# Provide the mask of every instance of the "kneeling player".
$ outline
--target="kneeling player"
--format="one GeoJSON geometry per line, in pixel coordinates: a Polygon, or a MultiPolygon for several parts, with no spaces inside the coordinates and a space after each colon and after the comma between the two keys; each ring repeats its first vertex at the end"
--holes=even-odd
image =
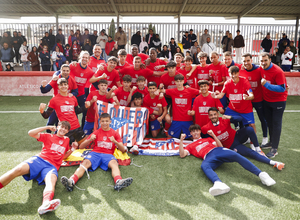
{"type": "Polygon", "coordinates": [[[66,121],[58,122],[57,134],[39,133],[48,129],[52,131],[56,130],[56,126],[49,126],[41,127],[33,129],[28,132],[29,136],[37,139],[38,141],[43,142],[43,147],[41,153],[28,159],[17,166],[0,177],[0,188],[2,188],[11,182],[15,178],[22,175],[24,179],[28,181],[33,179],[37,180],[39,185],[46,184],[43,194],[43,204],[39,207],[38,212],[39,214],[43,214],[47,212],[56,210],[59,206],[61,202],[59,199],[53,199],[54,195],[55,187],[58,175],[58,171],[63,159],[68,157],[78,146],[77,142],[73,142],[71,150],[69,147],[69,138],[64,135],[69,131],[70,127],[70,123],[66,121]]]}
{"type": "Polygon", "coordinates": [[[128,186],[132,183],[133,179],[131,177],[122,180],[117,160],[113,155],[116,146],[121,152],[126,152],[127,148],[123,146],[120,135],[110,127],[111,119],[109,114],[103,113],[100,117],[100,124],[101,128],[93,132],[85,141],[80,144],[79,148],[82,149],[89,145],[94,140],[95,145],[92,151],[83,161],[75,172],[69,179],[64,176],[61,179],[62,184],[65,186],[68,191],[73,191],[73,188],[77,181],[83,176],[84,172],[93,171],[99,167],[105,171],[107,171],[109,167],[112,172],[112,176],[114,179],[115,184],[114,189],[119,191],[121,189],[128,186]]]}
{"type": "Polygon", "coordinates": [[[211,130],[207,133],[214,138],[201,138],[201,131],[200,126],[196,124],[197,125],[192,125],[189,129],[194,141],[194,142],[183,148],[183,141],[186,136],[185,134],[181,134],[179,149],[180,157],[183,158],[191,154],[199,158],[203,158],[201,168],[205,174],[214,184],[209,190],[209,193],[214,196],[222,195],[230,191],[230,187],[221,181],[217,175],[214,170],[225,162],[238,162],[242,167],[251,172],[259,177],[264,185],[271,186],[277,183],[265,172],[263,172],[247,159],[242,156],[234,151],[224,148],[223,148],[221,143],[214,133],[211,130]]]}

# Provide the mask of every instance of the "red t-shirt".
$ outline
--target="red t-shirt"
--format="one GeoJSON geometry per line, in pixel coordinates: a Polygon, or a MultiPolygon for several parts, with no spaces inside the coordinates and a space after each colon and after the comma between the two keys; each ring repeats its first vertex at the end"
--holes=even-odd
{"type": "Polygon", "coordinates": [[[205,67],[201,67],[199,64],[196,69],[192,74],[196,79],[197,90],[198,88],[199,90],[198,81],[201,80],[209,80],[209,69],[210,71],[209,66],[211,65],[206,65],[205,67]]]}
{"type": "Polygon", "coordinates": [[[246,78],[249,82],[251,86],[254,96],[254,100],[253,98],[252,102],[261,102],[263,99],[263,95],[261,83],[261,67],[258,67],[258,68],[254,70],[248,71],[246,69],[242,70],[240,70],[240,74],[239,75],[246,78]]]}
{"type": "Polygon", "coordinates": [[[87,66],[86,68],[82,68],[80,64],[78,63],[76,66],[76,68],[74,65],[70,65],[70,76],[74,78],[76,83],[77,83],[78,89],[78,95],[77,97],[81,96],[85,94],[85,86],[86,84],[89,80],[94,74],[94,72],[87,66]]]}
{"type": "Polygon", "coordinates": [[[94,140],[95,144],[93,150],[91,151],[98,153],[110,154],[113,155],[116,146],[113,142],[109,141],[111,140],[108,138],[113,136],[117,142],[122,142],[121,138],[118,132],[117,132],[111,128],[110,129],[109,131],[105,131],[101,129],[103,128],[99,128],[99,129],[93,132],[87,139],[88,140],[90,139],[92,134],[96,135],[96,139],[94,140]]]}
{"type": "Polygon", "coordinates": [[[143,90],[140,90],[137,86],[137,88],[133,93],[133,95],[138,92],[142,94],[143,98],[147,95],[149,94],[148,88],[146,85],[143,90]]]}
{"type": "MultiPolygon", "coordinates": [[[[86,100],[87,101],[91,101],[93,97],[93,96],[97,96],[97,100],[104,101],[102,102],[112,103],[114,102],[112,98],[108,99],[107,100],[106,95],[101,95],[100,96],[99,91],[94,91],[90,92],[86,100]]],[[[87,112],[86,117],[86,121],[89,122],[94,122],[95,120],[95,113],[97,109],[97,105],[95,101],[88,109],[87,112]]]]}
{"type": "MultiPolygon", "coordinates": [[[[274,64],[272,64],[272,66],[270,69],[266,70],[262,69],[261,72],[261,74],[262,78],[266,79],[267,82],[273,85],[280,85],[285,84],[286,87],[287,85],[287,84],[284,72],[283,71],[280,67],[274,64]]],[[[263,93],[263,99],[268,102],[279,102],[286,101],[287,99],[287,97],[288,93],[286,89],[284,92],[277,92],[271,91],[266,88],[264,86],[262,87],[263,93]]]]}
{"type": "MultiPolygon", "coordinates": [[[[162,104],[162,107],[166,107],[167,105],[167,103],[164,97],[161,99],[159,99],[159,95],[158,95],[154,97],[156,98],[152,99],[149,93],[148,95],[144,97],[143,101],[143,105],[148,108],[150,108],[156,111],[159,111],[159,107],[158,109],[157,104],[162,104]]],[[[160,116],[156,115],[155,114],[156,119],[151,119],[150,117],[150,121],[154,121],[155,120],[160,116]]]]}
{"type": "MultiPolygon", "coordinates": [[[[116,83],[120,81],[119,75],[118,71],[114,69],[110,72],[107,70],[107,66],[105,66],[103,72],[102,70],[98,70],[94,75],[94,77],[98,77],[105,73],[107,76],[107,77],[103,79],[106,79],[108,82],[108,88],[112,88],[114,85],[118,85],[116,83]]],[[[91,91],[95,91],[97,89],[93,86],[91,86],[91,91]]]]}
{"type": "Polygon", "coordinates": [[[37,155],[40,157],[45,160],[49,162],[59,170],[59,169],[64,158],[65,154],[69,149],[69,138],[65,136],[63,137],[58,137],[57,135],[53,134],[44,133],[40,133],[40,137],[37,141],[43,142],[43,146],[42,151],[37,155]]]}
{"type": "Polygon", "coordinates": [[[184,149],[190,153],[188,154],[191,154],[198,158],[200,158],[205,159],[206,155],[213,149],[217,147],[212,143],[216,142],[211,138],[202,138],[186,146],[184,149]]]}
{"type": "Polygon", "coordinates": [[[226,71],[226,80],[227,80],[231,78],[229,75],[229,68],[232,66],[236,66],[240,69],[238,70],[241,70],[242,64],[240,64],[234,63],[234,65],[226,66],[227,70],[226,71]]]}
{"type": "Polygon", "coordinates": [[[136,81],[138,76],[144,76],[147,80],[151,76],[153,75],[153,71],[150,71],[152,70],[146,68],[144,69],[135,70],[133,65],[125,68],[124,67],[121,71],[120,69],[120,74],[122,74],[122,77],[126,75],[130,75],[132,78],[132,82],[131,86],[137,86],[137,85],[136,81]]]}
{"type": "Polygon", "coordinates": [[[70,131],[76,129],[80,127],[76,113],[74,108],[78,106],[78,103],[76,97],[72,96],[72,97],[67,96],[63,96],[59,94],[56,95],[56,96],[51,99],[48,106],[54,109],[56,113],[59,120],[60,121],[67,121],[70,123],[71,127],[70,131]]]}
{"type": "Polygon", "coordinates": [[[131,66],[128,62],[125,61],[124,65],[122,67],[119,62],[118,64],[115,68],[119,73],[120,81],[122,84],[122,74],[120,72],[121,69],[131,66]]]}
{"type": "Polygon", "coordinates": [[[247,94],[248,95],[247,91],[251,89],[251,85],[247,79],[243,77],[239,77],[239,81],[236,85],[232,80],[232,79],[226,81],[223,88],[222,93],[225,93],[228,98],[230,99],[229,108],[239,113],[248,113],[253,112],[253,108],[251,100],[244,100],[243,98],[243,94],[247,94]]]}
{"type": "MultiPolygon", "coordinates": [[[[165,65],[168,63],[163,60],[159,59],[157,59],[156,62],[152,63],[151,61],[150,64],[146,67],[149,69],[153,71],[163,72],[164,70],[164,68],[157,69],[156,66],[165,65]]],[[[157,86],[159,86],[161,81],[160,80],[161,76],[152,76],[148,78],[148,82],[156,82],[157,86]]]]}
{"type": "Polygon", "coordinates": [[[212,130],[217,137],[225,148],[230,148],[234,140],[236,132],[231,126],[230,123],[230,119],[225,119],[219,118],[219,125],[215,126],[213,125],[211,121],[201,128],[201,130],[203,134],[207,134],[207,131],[212,130]]]}
{"type": "MultiPolygon", "coordinates": [[[[129,64],[133,65],[133,60],[134,58],[132,54],[127,54],[126,59],[126,60],[129,64]]],[[[142,62],[149,58],[149,56],[145,54],[141,53],[139,53],[138,56],[141,57],[142,62]]]]}
{"type": "MultiPolygon", "coordinates": [[[[95,73],[96,73],[98,66],[99,65],[102,63],[106,64],[105,63],[105,60],[104,59],[100,59],[98,60],[95,56],[91,56],[90,59],[89,63],[88,64],[89,68],[95,73]]],[[[89,81],[88,81],[85,87],[85,88],[89,88],[91,84],[89,81]]]]}
{"type": "MultiPolygon", "coordinates": [[[[162,75],[160,80],[162,84],[163,83],[164,84],[164,88],[166,89],[170,89],[177,88],[177,86],[176,86],[174,78],[176,76],[171,77],[170,78],[169,73],[166,73],[162,75]]],[[[186,79],[184,75],[184,83],[186,83],[186,79]]],[[[179,74],[180,73],[176,71],[175,75],[179,74]]]]}
{"type": "Polygon", "coordinates": [[[194,101],[192,110],[196,111],[195,112],[195,124],[197,124],[201,127],[207,124],[210,120],[208,117],[208,109],[212,107],[217,107],[215,108],[223,107],[219,99],[216,99],[212,98],[211,94],[205,97],[201,94],[197,97],[196,97],[194,101]]]}
{"type": "Polygon", "coordinates": [[[184,86],[184,90],[180,91],[177,88],[164,90],[166,91],[166,95],[172,98],[173,118],[174,121],[193,121],[193,117],[187,114],[188,110],[191,110],[192,106],[191,107],[192,102],[192,98],[194,98],[199,94],[199,90],[198,90],[191,88],[185,88],[184,86]]]}
{"type": "MultiPolygon", "coordinates": [[[[192,75],[188,78],[186,80],[190,87],[193,88],[197,88],[197,84],[196,79],[194,75],[194,74],[196,70],[195,70],[192,75]]],[[[191,70],[179,69],[178,72],[178,73],[182,74],[186,79],[186,76],[190,71],[191,70]]]]}
{"type": "Polygon", "coordinates": [[[124,91],[123,87],[120,87],[114,91],[114,93],[118,99],[118,100],[120,104],[120,106],[127,106],[130,104],[127,101],[129,94],[131,93],[129,92],[124,91]]]}
{"type": "MultiPolygon", "coordinates": [[[[216,65],[213,64],[209,65],[209,70],[213,72],[208,74],[212,79],[213,83],[218,83],[223,81],[222,78],[222,77],[226,77],[226,75],[227,69],[225,64],[221,65],[221,62],[220,62],[216,65]]],[[[222,91],[223,87],[224,86],[215,86],[214,92],[215,91],[222,91]]],[[[214,86],[211,86],[211,90],[213,87],[214,86]]]]}
{"type": "MultiPolygon", "coordinates": [[[[67,80],[68,80],[68,84],[69,88],[68,89],[68,93],[69,93],[73,90],[77,89],[78,88],[76,83],[74,79],[75,78],[73,78],[69,76],[67,80]]],[[[55,97],[58,93],[58,86],[57,81],[55,81],[51,80],[49,84],[53,89],[54,93],[53,94],[55,97]]],[[[61,74],[60,73],[59,78],[62,78],[61,74]]]]}

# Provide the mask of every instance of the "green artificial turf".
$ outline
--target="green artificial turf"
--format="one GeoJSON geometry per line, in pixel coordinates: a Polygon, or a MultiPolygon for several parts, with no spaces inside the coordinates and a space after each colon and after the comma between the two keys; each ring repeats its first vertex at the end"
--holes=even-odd
{"type": "MultiPolygon", "coordinates": [[[[286,163],[286,167],[283,171],[279,171],[269,165],[249,159],[257,166],[276,180],[277,184],[270,187],[264,186],[256,176],[245,170],[236,163],[222,165],[216,171],[219,176],[231,189],[230,193],[216,197],[211,196],[208,191],[212,184],[204,174],[200,168],[202,160],[192,156],[182,159],[177,156],[171,157],[139,156],[130,155],[134,163],[143,167],[130,166],[120,167],[122,178],[133,177],[134,181],[132,185],[118,192],[113,189],[113,181],[110,171],[106,172],[99,169],[94,172],[90,172],[90,179],[85,175],[78,181],[77,186],[86,190],[79,190],[75,188],[73,192],[67,192],[59,181],[56,186],[55,198],[61,199],[62,205],[54,212],[39,216],[37,209],[41,205],[44,186],[39,186],[36,181],[26,181],[21,177],[16,178],[8,185],[0,190],[0,219],[139,219],[276,219],[300,219],[300,183],[299,170],[300,136],[298,130],[300,118],[300,113],[285,112],[283,120],[283,125],[279,150],[279,155],[274,159],[286,163]]],[[[28,136],[27,132],[33,128],[46,125],[46,120],[38,113],[0,113],[0,176],[21,162],[40,152],[42,144],[28,136]]],[[[0,97],[0,111],[38,111],[39,102],[48,102],[51,97],[0,97]]],[[[300,97],[288,97],[287,110],[300,110],[300,97]]],[[[71,176],[78,166],[72,167],[62,167],[59,171],[59,176],[71,176]]],[[[259,120],[256,117],[259,142],[262,138],[259,120]]]]}

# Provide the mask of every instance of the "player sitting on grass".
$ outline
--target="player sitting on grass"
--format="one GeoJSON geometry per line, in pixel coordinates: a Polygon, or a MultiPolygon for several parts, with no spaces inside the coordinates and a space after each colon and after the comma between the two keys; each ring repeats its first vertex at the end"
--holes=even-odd
{"type": "Polygon", "coordinates": [[[62,121],[58,123],[58,127],[52,126],[38,127],[40,128],[33,129],[28,132],[29,136],[34,138],[43,143],[43,147],[41,153],[36,156],[34,156],[23,162],[11,170],[7,172],[0,177],[0,189],[7,185],[15,178],[22,175],[25,180],[28,181],[33,179],[37,180],[39,185],[46,184],[43,194],[43,201],[42,205],[38,209],[38,214],[43,214],[47,212],[56,210],[59,206],[61,202],[59,199],[53,199],[54,195],[55,187],[58,175],[58,171],[63,159],[68,157],[78,146],[77,142],[73,142],[71,150],[69,144],[69,138],[64,135],[69,132],[70,127],[70,123],[66,121],[62,121]],[[56,134],[40,133],[48,129],[52,131],[58,130],[56,134]]]}
{"type": "Polygon", "coordinates": [[[221,195],[230,192],[230,187],[221,181],[217,175],[214,170],[225,162],[237,162],[245,169],[249,171],[258,176],[263,184],[269,186],[276,184],[276,182],[265,172],[263,172],[247,159],[242,156],[234,151],[222,147],[221,143],[212,130],[208,130],[208,134],[214,138],[201,138],[201,130],[200,126],[196,124],[197,125],[191,125],[189,129],[192,136],[194,142],[190,144],[183,148],[183,141],[187,135],[181,134],[179,149],[180,157],[183,158],[191,154],[198,158],[202,158],[203,160],[201,168],[205,174],[214,184],[209,190],[209,193],[214,196],[221,195]]]}
{"type": "Polygon", "coordinates": [[[102,113],[100,117],[100,128],[92,133],[84,142],[80,144],[79,148],[82,149],[89,145],[93,140],[95,144],[91,153],[89,153],[72,176],[68,179],[67,177],[63,176],[61,179],[61,183],[65,186],[68,191],[73,191],[73,188],[76,183],[83,175],[89,169],[89,171],[95,171],[99,167],[106,172],[110,167],[115,184],[114,189],[119,191],[121,189],[128,186],[132,183],[133,179],[131,177],[124,179],[121,178],[121,176],[117,160],[113,155],[116,147],[122,152],[126,152],[127,148],[123,144],[120,137],[119,133],[114,130],[110,128],[111,120],[111,116],[107,113],[102,113]]]}

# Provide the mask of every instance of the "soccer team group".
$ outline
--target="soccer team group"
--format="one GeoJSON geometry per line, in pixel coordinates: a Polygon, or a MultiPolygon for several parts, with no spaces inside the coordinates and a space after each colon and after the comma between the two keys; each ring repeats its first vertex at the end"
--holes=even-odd
{"type": "Polygon", "coordinates": [[[218,52],[209,53],[211,64],[206,63],[208,54],[201,52],[197,55],[201,65],[193,65],[192,57],[175,54],[174,61],[159,59],[155,49],[151,47],[149,55],[138,53],[138,46],[132,45],[131,55],[122,49],[118,53],[118,58],[110,57],[106,64],[101,55],[101,46],[95,44],[91,58],[88,52],[82,51],[78,61],[69,65],[65,64],[55,73],[49,83],[44,80],[40,88],[43,94],[53,90],[54,94],[48,105],[41,103],[39,109],[42,116],[48,119],[47,126],[31,129],[28,134],[44,144],[41,153],[26,160],[0,177],[0,190],[15,178],[22,175],[26,181],[36,179],[39,184],[45,184],[42,204],[38,209],[39,214],[56,210],[60,204],[60,199],[53,199],[60,165],[76,148],[82,149],[94,143],[92,152],[88,154],[71,178],[61,177],[61,182],[68,191],[72,191],[76,183],[84,174],[95,170],[99,167],[105,171],[110,169],[115,183],[114,190],[119,190],[130,185],[134,181],[131,177],[122,179],[117,160],[113,155],[116,147],[122,152],[138,153],[139,148],[135,146],[129,149],[123,145],[120,135],[110,127],[111,119],[108,113],[101,114],[99,120],[100,128],[93,132],[98,100],[123,106],[148,108],[150,116],[149,130],[154,138],[161,133],[169,137],[180,138],[179,153],[182,158],[191,154],[203,160],[201,167],[203,171],[213,184],[209,191],[211,195],[216,196],[229,192],[231,188],[221,181],[214,170],[224,162],[238,162],[242,167],[258,176],[264,185],[270,186],[276,183],[267,173],[260,170],[244,156],[250,157],[258,161],[269,164],[281,171],[286,164],[269,159],[277,156],[283,115],[287,97],[287,86],[284,72],[276,65],[271,63],[270,55],[266,53],[260,54],[261,67],[253,64],[251,54],[243,54],[243,65],[234,63],[230,52],[224,53],[224,61],[220,63],[218,52]],[[254,119],[253,108],[255,108],[262,126],[263,138],[261,146],[258,141],[254,119]],[[183,148],[183,139],[193,139],[192,143],[183,148]],[[261,148],[272,148],[265,156],[261,148]],[[81,126],[77,117],[81,112],[83,116],[81,126]],[[250,140],[250,148],[243,144],[250,140]],[[231,128],[231,123],[235,125],[235,129],[231,128]]]}

